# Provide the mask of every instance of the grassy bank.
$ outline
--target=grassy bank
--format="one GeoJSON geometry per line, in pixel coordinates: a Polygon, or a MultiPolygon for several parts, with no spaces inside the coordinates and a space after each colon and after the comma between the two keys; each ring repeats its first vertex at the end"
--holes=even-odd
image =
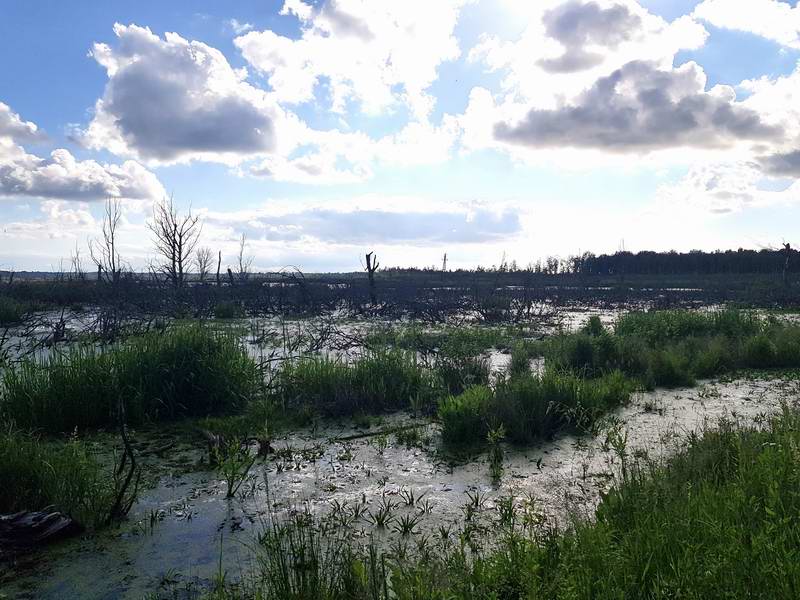
{"type": "Polygon", "coordinates": [[[119,402],[124,402],[128,423],[134,424],[188,416],[201,416],[239,412],[257,391],[261,374],[236,338],[196,325],[151,333],[103,350],[82,346],[41,360],[29,360],[3,373],[0,415],[3,420],[14,422],[18,427],[55,433],[116,425],[118,419],[119,402]]]}
{"type": "Polygon", "coordinates": [[[450,600],[480,598],[514,599],[667,598],[797,598],[800,591],[800,564],[797,560],[800,526],[797,515],[800,510],[800,419],[797,412],[787,410],[762,430],[721,423],[719,428],[689,438],[686,449],[664,464],[630,456],[621,442],[617,454],[623,466],[617,485],[603,497],[593,521],[577,520],[569,530],[559,532],[543,523],[530,526],[518,501],[498,506],[495,544],[479,547],[458,534],[413,541],[384,552],[372,542],[360,547],[342,537],[323,533],[306,518],[267,530],[261,539],[257,572],[238,586],[221,585],[208,596],[219,599],[259,598],[330,599],[431,599],[450,600]]]}

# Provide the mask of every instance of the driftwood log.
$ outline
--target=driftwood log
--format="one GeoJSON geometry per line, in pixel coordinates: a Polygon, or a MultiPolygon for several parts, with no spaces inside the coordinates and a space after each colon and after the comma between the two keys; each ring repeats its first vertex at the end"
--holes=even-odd
{"type": "Polygon", "coordinates": [[[0,515],[0,549],[9,551],[26,549],[79,534],[85,529],[71,518],[49,507],[39,511],[26,511],[5,515],[0,515]]]}

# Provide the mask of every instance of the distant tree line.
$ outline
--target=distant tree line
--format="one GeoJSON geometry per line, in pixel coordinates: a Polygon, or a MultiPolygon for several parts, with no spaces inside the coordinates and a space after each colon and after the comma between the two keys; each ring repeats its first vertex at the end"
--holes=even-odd
{"type": "Polygon", "coordinates": [[[611,254],[596,255],[589,253],[571,259],[570,271],[578,274],[593,275],[639,274],[647,275],[708,274],[780,273],[786,270],[792,273],[800,272],[800,253],[790,248],[753,250],[741,249],[735,250],[707,252],[695,250],[685,253],[644,251],[636,253],[622,251],[611,254]]]}
{"type": "MultiPolygon", "coordinates": [[[[665,252],[645,251],[636,253],[621,251],[611,254],[596,255],[590,252],[564,258],[552,256],[529,263],[524,267],[519,266],[516,261],[501,260],[500,264],[487,267],[479,266],[474,269],[456,269],[448,272],[473,272],[477,273],[494,272],[525,272],[550,275],[563,274],[597,275],[602,276],[626,275],[743,274],[800,273],[800,252],[785,245],[780,249],[768,249],[756,250],[744,249],[707,252],[696,250],[683,253],[672,251],[665,252]]],[[[439,268],[433,266],[425,268],[388,267],[383,271],[390,273],[436,272],[439,268]]]]}

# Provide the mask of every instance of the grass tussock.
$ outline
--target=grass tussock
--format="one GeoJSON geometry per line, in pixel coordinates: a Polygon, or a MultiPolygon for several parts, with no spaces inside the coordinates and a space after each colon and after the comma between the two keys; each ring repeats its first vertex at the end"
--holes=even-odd
{"type": "Polygon", "coordinates": [[[200,326],[187,326],[134,338],[114,347],[101,350],[90,347],[74,348],[63,354],[55,354],[46,359],[26,361],[2,374],[3,396],[0,402],[0,416],[22,428],[43,430],[52,433],[111,426],[117,423],[119,403],[124,402],[128,424],[133,424],[189,416],[203,416],[236,412],[242,410],[261,384],[259,370],[235,337],[200,326]]]}
{"type": "Polygon", "coordinates": [[[11,325],[20,322],[23,318],[26,311],[25,306],[16,300],[7,296],[0,295],[0,326],[11,325]]]}
{"type": "Polygon", "coordinates": [[[753,312],[730,309],[713,311],[668,310],[644,312],[637,311],[628,313],[619,317],[614,326],[614,332],[619,336],[632,336],[642,338],[650,344],[657,344],[689,337],[705,337],[721,335],[736,338],[751,336],[761,332],[765,321],[753,312]]]}
{"type": "Polygon", "coordinates": [[[351,363],[323,356],[302,359],[285,363],[275,375],[273,396],[277,404],[285,408],[309,408],[328,416],[336,416],[375,413],[385,411],[408,409],[414,401],[419,406],[430,406],[441,392],[441,383],[434,373],[422,366],[413,353],[401,350],[386,350],[368,353],[351,363]]]}
{"type": "Polygon", "coordinates": [[[114,502],[116,488],[110,467],[103,467],[90,451],[85,443],[73,437],[66,441],[48,441],[6,425],[0,433],[0,513],[11,513],[24,510],[40,510],[50,506],[70,515],[79,522],[90,527],[100,526],[104,523],[114,502]]]}
{"type": "Polygon", "coordinates": [[[548,371],[541,376],[529,374],[510,378],[499,382],[495,390],[482,386],[472,387],[460,395],[447,398],[440,404],[439,411],[443,439],[446,443],[463,445],[474,444],[484,439],[493,428],[502,426],[510,443],[525,444],[551,437],[562,429],[587,427],[605,412],[626,402],[634,386],[619,370],[595,379],[585,379],[568,372],[548,371]]]}

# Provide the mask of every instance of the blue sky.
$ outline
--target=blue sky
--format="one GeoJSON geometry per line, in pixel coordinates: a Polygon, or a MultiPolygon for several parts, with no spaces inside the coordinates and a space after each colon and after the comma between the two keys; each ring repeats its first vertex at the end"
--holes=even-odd
{"type": "Polygon", "coordinates": [[[51,269],[79,249],[88,263],[87,242],[99,234],[104,201],[118,198],[124,210],[123,257],[133,268],[143,268],[153,256],[146,225],[154,204],[171,194],[179,207],[203,215],[202,243],[233,261],[242,233],[258,269],[271,270],[291,263],[309,271],[358,269],[360,254],[374,248],[385,265],[433,265],[447,251],[451,266],[492,265],[505,255],[523,265],[546,256],[627,249],[679,250],[774,246],[793,237],[800,198],[800,7],[780,0],[492,0],[385,3],[363,0],[195,2],[79,2],[6,0],[0,8],[0,269],[51,269]]]}

